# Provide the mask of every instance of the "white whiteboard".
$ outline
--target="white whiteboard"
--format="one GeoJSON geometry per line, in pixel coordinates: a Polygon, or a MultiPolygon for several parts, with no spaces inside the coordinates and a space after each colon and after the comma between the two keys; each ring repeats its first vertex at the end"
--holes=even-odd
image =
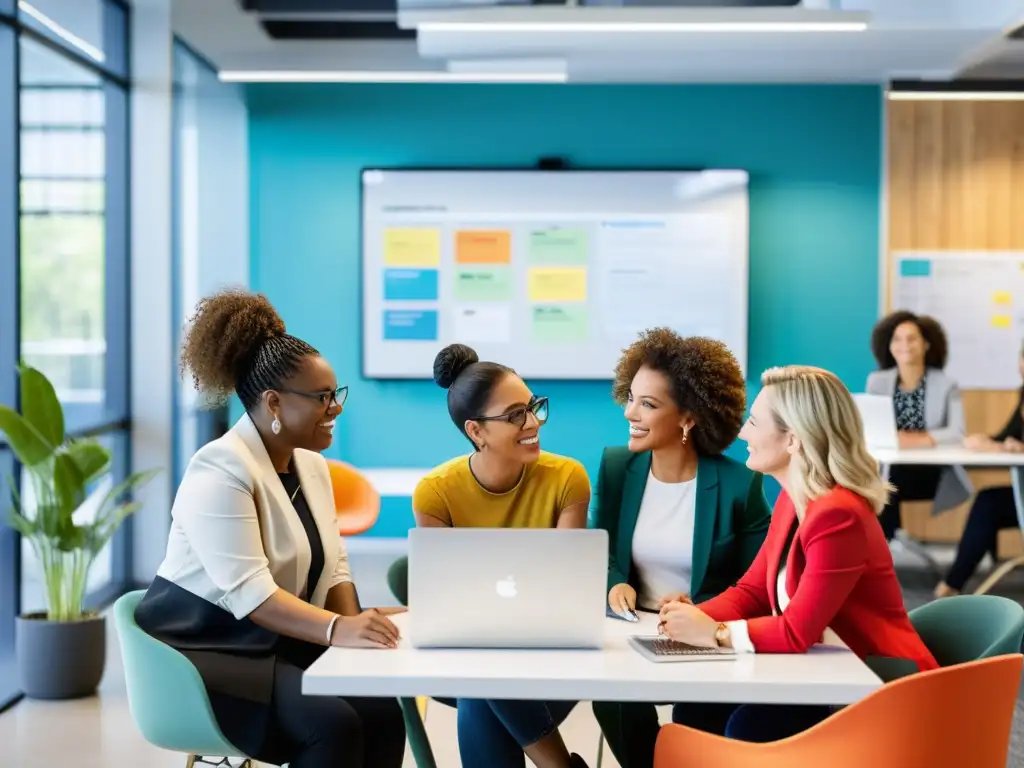
{"type": "Polygon", "coordinates": [[[682,334],[708,336],[726,342],[746,372],[748,309],[748,177],[745,171],[487,171],[367,170],[362,173],[362,245],[363,376],[388,379],[430,378],[435,354],[444,346],[458,341],[474,347],[482,359],[505,363],[527,379],[610,379],[622,349],[644,329],[667,325],[682,334]]]}
{"type": "Polygon", "coordinates": [[[942,324],[948,338],[949,356],[946,371],[964,389],[1016,390],[1021,386],[1018,365],[1024,329],[1024,252],[980,252],[940,251],[936,252],[897,252],[892,261],[893,309],[901,309],[932,316],[942,324]]]}

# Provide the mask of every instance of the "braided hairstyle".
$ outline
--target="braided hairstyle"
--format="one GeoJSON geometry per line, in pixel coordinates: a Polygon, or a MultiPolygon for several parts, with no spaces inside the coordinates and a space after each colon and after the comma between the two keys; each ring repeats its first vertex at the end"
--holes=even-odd
{"type": "Polygon", "coordinates": [[[196,389],[214,403],[223,403],[232,392],[237,393],[245,409],[250,412],[259,404],[263,392],[270,389],[280,389],[285,381],[297,372],[304,357],[319,356],[318,351],[307,343],[286,333],[284,322],[265,296],[237,289],[229,289],[202,299],[190,319],[184,335],[181,354],[181,373],[190,372],[196,389]]]}

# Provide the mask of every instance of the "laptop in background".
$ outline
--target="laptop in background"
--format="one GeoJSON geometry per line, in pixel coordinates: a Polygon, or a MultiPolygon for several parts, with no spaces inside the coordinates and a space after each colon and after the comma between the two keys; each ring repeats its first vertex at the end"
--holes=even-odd
{"type": "Polygon", "coordinates": [[[853,395],[854,400],[863,421],[865,433],[865,441],[869,449],[896,450],[899,446],[892,396],[859,393],[853,395]]]}
{"type": "Polygon", "coordinates": [[[409,616],[408,637],[416,648],[600,648],[604,646],[608,549],[607,531],[595,529],[564,529],[417,528],[410,530],[408,584],[409,616]]]}

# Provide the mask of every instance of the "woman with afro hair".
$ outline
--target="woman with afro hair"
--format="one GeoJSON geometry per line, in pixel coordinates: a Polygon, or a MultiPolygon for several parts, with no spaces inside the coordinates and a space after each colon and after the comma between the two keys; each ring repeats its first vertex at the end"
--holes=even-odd
{"type": "MultiPolygon", "coordinates": [[[[746,389],[742,372],[733,354],[721,342],[701,337],[683,337],[666,328],[649,330],[624,351],[615,371],[613,395],[624,406],[628,429],[628,444],[604,449],[591,510],[592,523],[609,532],[608,599],[610,609],[626,618],[637,609],[656,612],[667,603],[681,600],[699,602],[715,596],[736,582],[746,571],[762,546],[770,521],[770,510],[762,489],[762,475],[722,455],[738,436],[746,411],[746,389]]],[[[651,768],[659,725],[654,703],[595,702],[593,708],[610,748],[622,767],[651,768]]],[[[673,721],[720,733],[734,708],[727,704],[675,704],[673,721]]]]}
{"type": "MultiPolygon", "coordinates": [[[[940,444],[960,445],[965,437],[965,419],[961,393],[956,383],[944,373],[948,348],[945,334],[940,324],[932,318],[905,311],[896,311],[881,319],[872,331],[871,348],[879,369],[868,376],[865,389],[867,393],[892,397],[900,449],[928,449],[940,444]]],[[[900,524],[900,506],[902,501],[933,501],[935,512],[948,510],[966,501],[974,490],[963,468],[932,465],[902,465],[886,468],[888,480],[895,489],[879,516],[886,540],[892,540],[900,524]]]]}
{"type": "Polygon", "coordinates": [[[220,731],[242,754],[262,762],[299,768],[400,768],[404,758],[405,730],[398,701],[386,698],[339,698],[302,695],[302,672],[330,646],[395,648],[399,634],[386,609],[361,609],[344,544],[338,535],[329,470],[320,452],[328,448],[347,393],[324,358],[307,343],[287,333],[283,321],[264,296],[231,289],[201,300],[184,337],[181,361],[201,393],[215,403],[235,392],[246,412],[226,435],[203,446],[190,461],[175,496],[166,556],[134,616],[141,629],[181,652],[199,671],[220,731]]]}

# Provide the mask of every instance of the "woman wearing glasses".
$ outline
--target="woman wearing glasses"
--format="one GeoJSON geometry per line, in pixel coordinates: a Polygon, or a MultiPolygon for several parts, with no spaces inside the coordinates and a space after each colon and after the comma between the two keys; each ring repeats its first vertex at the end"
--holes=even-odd
{"type": "Polygon", "coordinates": [[[404,757],[405,733],[400,707],[395,699],[310,697],[301,694],[301,673],[329,646],[394,648],[399,635],[386,610],[361,609],[343,541],[338,536],[328,467],[319,453],[330,446],[336,418],[341,414],[347,388],[339,387],[331,367],[312,346],[286,333],[284,323],[263,296],[229,290],[201,301],[183,341],[182,365],[191,372],[196,388],[215,401],[236,392],[247,412],[227,434],[201,448],[191,460],[175,496],[167,554],[135,615],[140,628],[183,653],[199,671],[221,731],[241,752],[261,762],[303,768],[327,766],[400,768],[404,757]]]}
{"type": "MultiPolygon", "coordinates": [[[[547,398],[536,397],[514,371],[500,364],[480,361],[473,349],[457,343],[442,350],[434,361],[434,380],[447,391],[448,412],[456,426],[473,445],[472,453],[441,464],[420,481],[412,497],[417,526],[449,527],[584,528],[590,496],[589,480],[583,466],[577,460],[541,451],[539,433],[548,416],[547,398]]],[[[585,765],[577,755],[570,755],[557,729],[575,705],[570,702],[496,701],[461,699],[457,700],[459,749],[463,765],[493,768],[522,767],[524,752],[538,768],[569,768],[585,765]]]]}

